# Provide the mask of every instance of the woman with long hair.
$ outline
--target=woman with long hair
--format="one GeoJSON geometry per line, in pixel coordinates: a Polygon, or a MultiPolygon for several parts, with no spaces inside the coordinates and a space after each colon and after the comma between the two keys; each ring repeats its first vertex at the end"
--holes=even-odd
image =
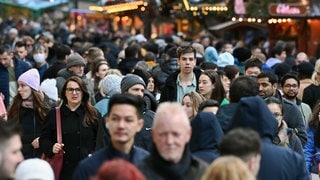
{"type": "Polygon", "coordinates": [[[49,105],[45,102],[48,102],[48,97],[40,91],[40,76],[38,70],[33,68],[27,71],[21,75],[18,79],[18,94],[14,98],[13,102],[8,111],[8,119],[11,121],[15,121],[21,125],[23,133],[21,137],[22,143],[23,144],[22,151],[24,158],[29,159],[27,158],[41,157],[41,152],[39,148],[39,139],[41,132],[43,126],[45,121],[45,117],[50,109],[49,105]]]}
{"type": "Polygon", "coordinates": [[[184,95],[181,103],[183,107],[186,112],[189,119],[190,120],[191,120],[197,115],[200,104],[204,101],[205,101],[205,98],[200,94],[194,91],[192,91],[184,95]]]}
{"type": "Polygon", "coordinates": [[[57,143],[56,125],[56,114],[55,110],[50,111],[46,119],[46,122],[40,138],[40,146],[47,157],[51,157],[61,150],[64,151],[63,164],[62,171],[60,175],[60,179],[71,179],[75,168],[80,161],[90,155],[94,150],[97,143],[97,138],[98,130],[101,118],[96,109],[90,104],[88,91],[84,82],[79,77],[73,76],[67,80],[62,89],[61,97],[62,101],[60,109],[61,122],[62,140],[62,144],[57,143]]]}
{"type": "Polygon", "coordinates": [[[201,74],[199,78],[199,93],[207,99],[213,99],[219,102],[219,104],[221,103],[225,96],[225,91],[219,75],[218,75],[216,71],[212,70],[204,70],[201,74]]]}

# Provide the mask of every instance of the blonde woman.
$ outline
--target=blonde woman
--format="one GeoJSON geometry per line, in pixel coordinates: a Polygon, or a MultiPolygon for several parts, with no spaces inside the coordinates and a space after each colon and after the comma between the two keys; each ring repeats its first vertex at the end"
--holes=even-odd
{"type": "Polygon", "coordinates": [[[189,120],[191,120],[195,117],[198,112],[199,107],[202,102],[206,100],[202,95],[194,91],[191,91],[191,92],[184,95],[181,103],[188,116],[189,120]]]}
{"type": "Polygon", "coordinates": [[[254,180],[256,179],[247,166],[240,158],[233,156],[222,156],[217,159],[211,164],[202,178],[202,180],[250,180],[254,180]]]}

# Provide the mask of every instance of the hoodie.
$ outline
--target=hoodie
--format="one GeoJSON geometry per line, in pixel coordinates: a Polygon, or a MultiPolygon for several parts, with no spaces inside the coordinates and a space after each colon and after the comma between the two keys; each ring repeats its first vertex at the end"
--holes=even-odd
{"type": "Polygon", "coordinates": [[[308,172],[304,160],[302,156],[289,149],[282,148],[277,146],[272,143],[272,141],[276,134],[277,128],[277,122],[268,108],[266,104],[262,98],[258,96],[251,97],[246,97],[241,99],[238,106],[232,119],[232,123],[231,128],[241,127],[250,128],[258,132],[260,136],[263,145],[261,155],[260,169],[258,175],[258,180],[271,179],[284,180],[289,179],[293,179],[297,180],[304,179],[308,180],[308,172]]]}
{"type": "Polygon", "coordinates": [[[194,118],[191,122],[192,132],[190,143],[191,154],[205,161],[209,164],[219,156],[218,149],[218,145],[223,137],[223,132],[217,119],[213,113],[209,112],[199,112],[194,118]]]}

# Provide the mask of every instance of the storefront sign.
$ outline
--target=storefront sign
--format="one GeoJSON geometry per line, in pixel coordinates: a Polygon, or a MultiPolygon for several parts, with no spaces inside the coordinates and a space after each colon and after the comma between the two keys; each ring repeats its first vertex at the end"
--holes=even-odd
{"type": "Polygon", "coordinates": [[[271,3],[269,6],[269,14],[272,16],[290,17],[297,17],[306,16],[307,14],[307,10],[305,6],[301,4],[291,3],[281,3],[279,4],[275,3],[271,3]]]}

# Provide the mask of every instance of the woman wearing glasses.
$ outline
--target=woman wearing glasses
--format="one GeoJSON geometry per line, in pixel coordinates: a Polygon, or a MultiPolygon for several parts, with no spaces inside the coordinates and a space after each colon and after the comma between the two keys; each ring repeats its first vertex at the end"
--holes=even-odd
{"type": "Polygon", "coordinates": [[[278,125],[278,127],[276,135],[273,139],[273,143],[280,146],[289,148],[304,156],[301,142],[296,134],[296,130],[294,129],[288,128],[287,124],[283,118],[283,106],[279,99],[278,99],[274,97],[270,97],[265,99],[265,101],[269,109],[274,116],[277,121],[278,125]]]}
{"type": "Polygon", "coordinates": [[[85,84],[79,77],[73,76],[67,80],[62,89],[61,97],[62,101],[62,104],[60,108],[61,123],[62,137],[62,144],[57,143],[56,126],[56,119],[55,110],[50,111],[47,117],[40,139],[40,147],[46,155],[47,157],[51,157],[61,150],[64,151],[63,165],[60,179],[72,179],[73,172],[78,163],[94,151],[96,144],[99,120],[101,119],[99,114],[89,101],[89,94],[85,84]]]}

